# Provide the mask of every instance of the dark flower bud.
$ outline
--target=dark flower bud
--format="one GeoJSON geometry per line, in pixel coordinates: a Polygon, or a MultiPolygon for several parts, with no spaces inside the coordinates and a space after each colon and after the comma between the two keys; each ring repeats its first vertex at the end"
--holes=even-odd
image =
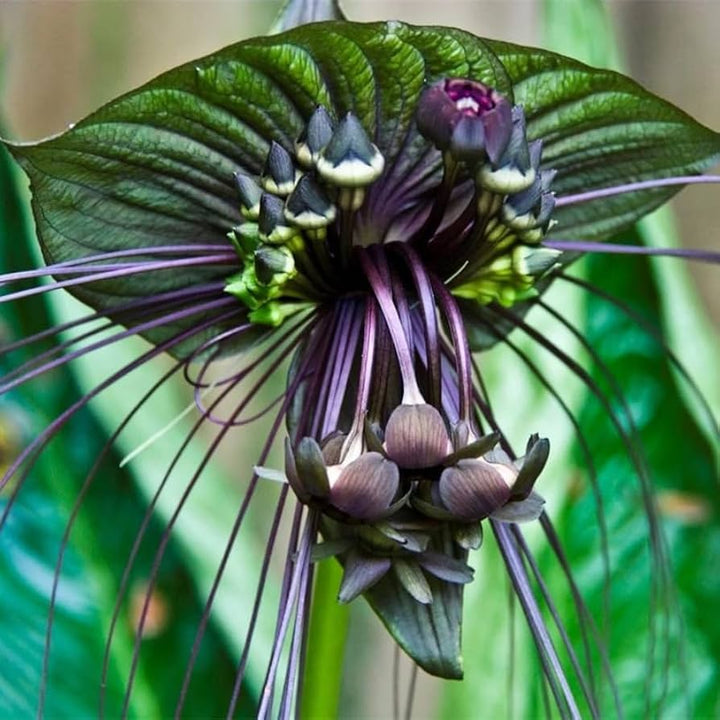
{"type": "Polygon", "coordinates": [[[466,160],[479,160],[487,156],[491,159],[498,157],[508,143],[512,127],[511,106],[507,99],[493,89],[478,82],[462,79],[448,79],[426,89],[421,96],[416,113],[416,120],[420,133],[431,141],[439,150],[449,150],[453,156],[466,160]]]}
{"type": "MultiPolygon", "coordinates": [[[[338,464],[328,466],[323,451],[314,439],[306,437],[299,442],[294,454],[286,443],[286,473],[291,486],[300,500],[305,503],[317,502],[330,512],[330,506],[346,517],[359,521],[370,521],[379,519],[389,512],[394,511],[393,501],[398,493],[400,481],[399,471],[396,465],[377,452],[363,452],[350,461],[346,458],[338,464]]],[[[336,454],[334,448],[330,454],[336,454]]]]}
{"type": "Polygon", "coordinates": [[[281,284],[293,274],[295,270],[295,264],[293,256],[289,249],[283,246],[262,245],[254,252],[255,274],[259,282],[265,285],[277,284],[281,284]]]}
{"type": "Polygon", "coordinates": [[[306,127],[298,138],[295,144],[296,157],[303,166],[310,168],[316,163],[320,153],[330,141],[334,130],[332,119],[324,106],[318,105],[310,118],[306,127]]]}
{"type": "Polygon", "coordinates": [[[234,177],[239,194],[243,215],[250,220],[257,220],[259,215],[262,190],[252,178],[240,172],[235,172],[234,177]]]}
{"type": "Polygon", "coordinates": [[[459,461],[454,466],[446,468],[441,475],[439,483],[439,494],[443,504],[456,518],[463,520],[479,520],[487,517],[507,502],[510,497],[510,485],[496,465],[481,459],[468,459],[459,461]]]}
{"type": "Polygon", "coordinates": [[[384,158],[378,149],[370,140],[364,128],[356,116],[349,112],[338,125],[326,147],[322,151],[317,161],[317,171],[324,180],[333,185],[346,188],[364,187],[376,180],[381,174],[384,168],[384,158]]]}
{"type": "Polygon", "coordinates": [[[273,244],[281,244],[287,241],[299,231],[291,227],[286,224],[284,212],[284,203],[282,199],[271,194],[267,193],[263,193],[260,202],[260,210],[258,222],[261,237],[266,241],[273,244]]]}
{"type": "Polygon", "coordinates": [[[316,229],[329,225],[336,218],[336,210],[321,187],[308,175],[304,175],[298,182],[293,191],[286,202],[284,212],[286,220],[303,229],[316,229]]]}
{"type": "Polygon", "coordinates": [[[399,484],[399,472],[397,466],[376,452],[366,452],[348,464],[327,468],[331,487],[329,498],[333,506],[355,519],[362,520],[371,520],[379,518],[390,506],[398,490],[399,484]]]}
{"type": "Polygon", "coordinates": [[[549,222],[555,203],[554,195],[550,191],[550,186],[556,174],[554,170],[538,172],[531,186],[520,192],[509,196],[503,206],[503,219],[508,226],[515,230],[522,231],[538,228],[545,228],[549,222]]]}
{"type": "Polygon", "coordinates": [[[528,443],[526,454],[522,460],[522,464],[512,488],[511,498],[514,500],[522,500],[529,496],[536,481],[546,464],[549,456],[550,444],[548,438],[540,438],[534,434],[530,439],[528,443]]]}
{"type": "Polygon", "coordinates": [[[427,468],[439,465],[452,450],[452,444],[444,421],[439,411],[430,404],[416,404],[414,405],[400,405],[391,414],[385,427],[385,449],[388,456],[404,469],[414,469],[427,468]]]}
{"type": "Polygon", "coordinates": [[[291,156],[281,145],[272,140],[261,178],[261,182],[264,189],[268,192],[277,195],[285,196],[291,193],[295,185],[296,173],[291,156]]]}
{"type": "Polygon", "coordinates": [[[496,160],[480,168],[477,178],[478,183],[485,189],[498,194],[511,194],[520,192],[530,187],[535,179],[536,175],[536,168],[531,160],[536,156],[539,164],[539,153],[542,146],[534,145],[534,154],[532,159],[527,142],[525,116],[522,107],[515,105],[512,109],[512,131],[505,148],[496,160]]]}
{"type": "Polygon", "coordinates": [[[305,437],[300,440],[293,455],[289,441],[286,441],[286,472],[290,485],[294,489],[300,500],[307,502],[310,498],[324,500],[330,495],[330,484],[326,467],[322,452],[318,444],[313,438],[305,437]]]}

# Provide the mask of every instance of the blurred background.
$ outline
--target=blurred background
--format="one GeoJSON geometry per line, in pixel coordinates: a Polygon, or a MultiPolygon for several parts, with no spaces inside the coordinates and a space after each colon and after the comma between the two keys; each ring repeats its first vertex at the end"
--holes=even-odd
{"type": "MultiPolygon", "coordinates": [[[[249,36],[266,32],[280,3],[264,0],[0,0],[0,112],[12,139],[33,140],[58,132],[105,102],[168,69],[249,36]]],[[[626,71],[647,88],[676,104],[704,124],[720,130],[720,94],[717,89],[720,60],[720,4],[715,0],[624,0],[608,3],[626,71]]],[[[445,0],[436,3],[419,0],[347,0],[342,4],[350,19],[367,21],[393,18],[419,24],[455,25],[476,34],[531,45],[543,45],[545,38],[541,31],[542,3],[529,1],[445,0]]],[[[350,632],[362,647],[354,667],[373,650],[372,662],[362,665],[362,675],[352,677],[345,691],[347,706],[361,708],[358,714],[380,717],[388,715],[388,679],[392,662],[392,644],[363,604],[350,632]],[[379,691],[366,693],[368,683],[379,691]]],[[[690,247],[720,249],[720,227],[714,210],[718,203],[718,189],[697,187],[685,192],[675,201],[681,241],[690,247]]],[[[691,267],[692,276],[714,325],[720,325],[720,290],[715,267],[691,267]]],[[[425,677],[421,685],[416,717],[433,717],[436,713],[438,682],[425,677]]],[[[172,604],[167,597],[157,597],[158,633],[172,616],[172,604]]],[[[563,13],[554,13],[555,35],[563,32],[563,13]]],[[[237,460],[234,454],[227,467],[237,460]]]]}

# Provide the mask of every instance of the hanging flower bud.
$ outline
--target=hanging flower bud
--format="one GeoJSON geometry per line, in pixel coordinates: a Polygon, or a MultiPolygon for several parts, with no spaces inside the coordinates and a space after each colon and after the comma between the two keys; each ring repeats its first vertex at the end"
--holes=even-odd
{"type": "Polygon", "coordinates": [[[391,413],[385,428],[385,449],[388,456],[404,469],[430,468],[440,464],[452,449],[452,444],[444,421],[439,411],[430,404],[415,404],[411,405],[400,405],[391,413]]]}
{"type": "Polygon", "coordinates": [[[359,521],[371,521],[382,517],[391,506],[399,490],[400,477],[397,465],[376,452],[364,452],[354,459],[328,466],[323,451],[313,438],[302,438],[294,454],[286,443],[286,473],[289,481],[299,499],[306,503],[314,502],[328,510],[339,511],[344,518],[359,521]]]}

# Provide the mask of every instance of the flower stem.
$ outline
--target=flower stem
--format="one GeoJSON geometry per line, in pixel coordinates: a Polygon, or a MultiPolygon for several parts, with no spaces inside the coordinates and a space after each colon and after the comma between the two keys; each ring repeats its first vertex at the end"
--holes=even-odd
{"type": "Polygon", "coordinates": [[[348,633],[349,615],[349,606],[337,603],[337,595],[342,575],[342,568],[336,560],[328,559],[317,564],[308,637],[308,645],[301,693],[300,718],[338,717],[343,669],[344,651],[348,633]]]}

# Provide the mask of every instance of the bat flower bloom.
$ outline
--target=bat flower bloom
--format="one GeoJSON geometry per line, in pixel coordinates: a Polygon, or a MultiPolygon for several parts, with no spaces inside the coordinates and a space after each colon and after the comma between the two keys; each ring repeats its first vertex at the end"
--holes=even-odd
{"type": "MultiPolygon", "coordinates": [[[[96,680],[109,714],[128,714],[158,577],[174,527],[216,453],[233,457],[237,483],[226,494],[237,515],[182,670],[175,713],[182,716],[215,598],[229,564],[255,562],[261,569],[247,595],[228,717],[247,700],[259,717],[293,715],[312,650],[308,627],[316,568],[339,561],[343,576],[332,592],[342,604],[364,596],[402,649],[425,671],[452,680],[464,676],[461,637],[464,593],[476,574],[470,564],[488,529],[493,534],[538,652],[544,685],[563,717],[599,716],[600,693],[576,656],[519,524],[538,524],[563,575],[576,614],[600,647],[600,674],[618,697],[599,637],[546,511],[556,478],[546,470],[551,445],[524,398],[502,399],[525,424],[526,453],[520,457],[498,418],[480,352],[499,345],[514,350],[512,330],[553,351],[581,379],[583,371],[534,325],[532,311],[581,253],[609,248],[601,243],[668,199],[679,186],[715,179],[700,175],[720,157],[720,137],[620,74],[592,68],[552,53],[474,37],[456,29],[336,22],[307,25],[272,37],[248,40],[176,69],[117,99],[57,136],[35,144],[6,144],[30,180],[34,217],[45,266],[3,275],[3,305],[21,307],[52,291],[66,289],[89,308],[84,316],[12,341],[3,356],[38,348],[0,382],[5,395],[134,334],[150,344],[64,410],[11,461],[1,485],[7,487],[2,526],[12,525],[13,508],[54,439],[91,400],[163,354],[173,361],[161,380],[140,389],[131,413],[117,418],[119,434],[163,382],[182,372],[194,390],[197,424],[215,429],[167,520],[141,599],[130,667],[119,702],[104,690],[112,678],[106,661],[96,680]],[[267,522],[257,558],[231,555],[255,508],[267,522]],[[232,444],[249,436],[256,453],[246,466],[232,444]],[[269,644],[259,644],[262,610],[274,612],[269,644]],[[257,398],[274,384],[282,387],[276,400],[255,410],[257,398]],[[270,419],[269,429],[252,436],[255,416],[270,419]]],[[[147,518],[131,546],[107,640],[109,655],[139,543],[184,451],[184,443],[159,471],[147,518]]],[[[53,612],[47,624],[39,710],[53,677],[53,612]]],[[[77,505],[100,476],[97,464],[89,469],[77,505]]],[[[63,543],[56,568],[51,608],[63,567],[63,543]]],[[[562,404],[562,388],[546,387],[562,404]]]]}

